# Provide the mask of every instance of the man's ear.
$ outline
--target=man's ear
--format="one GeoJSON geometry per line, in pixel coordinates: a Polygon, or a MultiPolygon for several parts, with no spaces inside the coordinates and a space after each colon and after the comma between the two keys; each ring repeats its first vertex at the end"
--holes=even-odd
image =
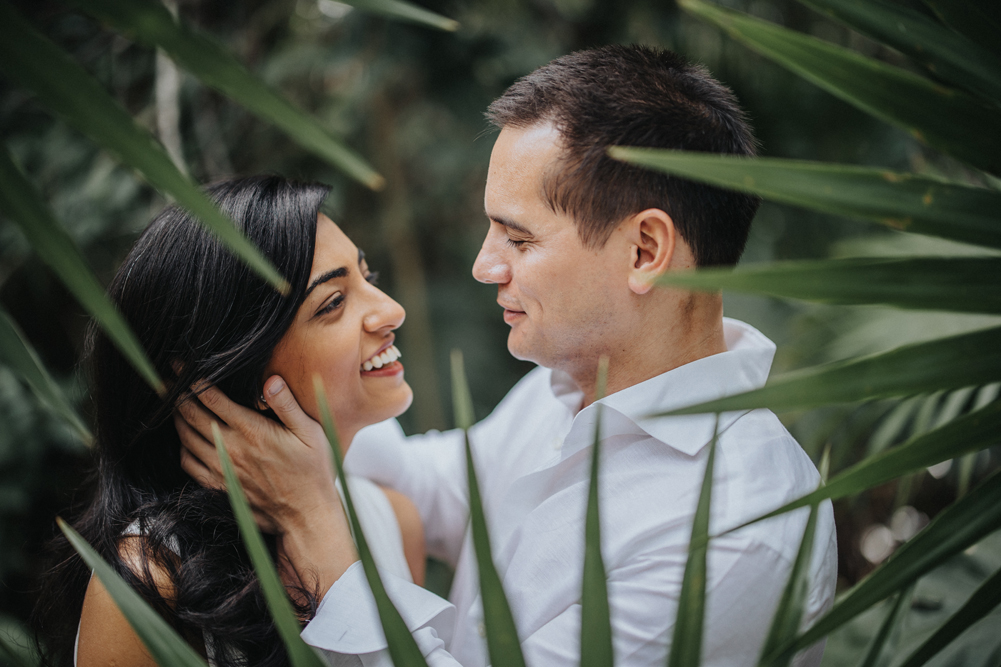
{"type": "Polygon", "coordinates": [[[672,218],[664,210],[652,208],[640,212],[630,217],[625,223],[626,229],[630,242],[631,262],[628,271],[628,286],[635,294],[646,294],[653,286],[657,278],[668,270],[674,260],[679,242],[683,243],[678,234],[672,218]]]}

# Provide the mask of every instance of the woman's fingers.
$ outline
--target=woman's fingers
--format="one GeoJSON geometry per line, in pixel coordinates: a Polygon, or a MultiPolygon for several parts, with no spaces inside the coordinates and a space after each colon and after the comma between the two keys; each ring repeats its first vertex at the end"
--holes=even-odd
{"type": "Polygon", "coordinates": [[[265,384],[264,392],[268,407],[272,409],[284,425],[303,442],[310,446],[328,446],[321,426],[302,410],[288,386],[280,376],[272,376],[265,384]]]}

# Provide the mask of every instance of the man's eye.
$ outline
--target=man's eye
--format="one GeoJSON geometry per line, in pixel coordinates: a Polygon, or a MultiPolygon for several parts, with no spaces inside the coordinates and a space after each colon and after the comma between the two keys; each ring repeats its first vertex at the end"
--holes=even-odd
{"type": "Polygon", "coordinates": [[[519,248],[528,242],[525,240],[519,240],[513,239],[509,237],[506,241],[507,245],[512,247],[519,248]]]}
{"type": "Polygon", "coordinates": [[[339,293],[325,306],[320,310],[318,314],[325,314],[334,310],[340,307],[343,303],[345,299],[344,295],[339,293]]]}
{"type": "Polygon", "coordinates": [[[379,275],[379,271],[373,271],[368,273],[365,277],[366,281],[373,285],[378,285],[379,275]]]}

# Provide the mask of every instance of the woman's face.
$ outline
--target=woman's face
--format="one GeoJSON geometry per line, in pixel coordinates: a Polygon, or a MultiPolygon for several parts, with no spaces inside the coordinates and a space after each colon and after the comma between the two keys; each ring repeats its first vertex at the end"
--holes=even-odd
{"type": "Polygon", "coordinates": [[[277,374],[285,380],[302,409],[314,419],[319,419],[313,381],[314,374],[321,377],[342,444],[347,445],[360,428],[403,413],[412,402],[412,391],[405,381],[402,363],[396,361],[365,371],[366,362],[383,353],[393,356],[394,331],[406,318],[403,308],[370,282],[371,274],[358,248],[327,216],[319,214],[314,257],[305,298],[291,326],[275,349],[265,371],[265,379],[277,374]]]}

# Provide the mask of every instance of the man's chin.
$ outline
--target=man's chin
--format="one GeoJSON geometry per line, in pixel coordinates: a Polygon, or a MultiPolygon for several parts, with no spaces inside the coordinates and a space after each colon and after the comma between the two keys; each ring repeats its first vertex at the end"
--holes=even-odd
{"type": "Polygon", "coordinates": [[[519,360],[531,362],[544,366],[539,359],[538,350],[526,342],[516,329],[512,329],[509,334],[507,345],[510,355],[519,360]]]}

